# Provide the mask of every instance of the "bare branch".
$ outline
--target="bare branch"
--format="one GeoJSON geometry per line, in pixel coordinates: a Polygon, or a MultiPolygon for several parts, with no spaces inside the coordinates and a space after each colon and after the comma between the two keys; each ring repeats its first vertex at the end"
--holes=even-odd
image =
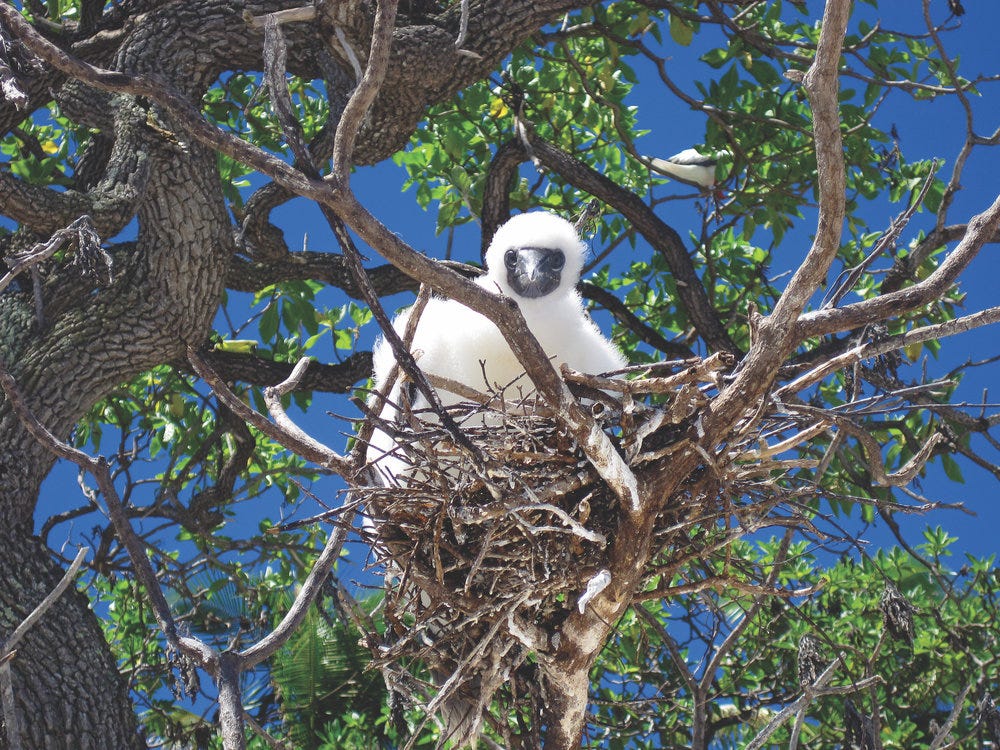
{"type": "Polygon", "coordinates": [[[342,113],[334,142],[332,178],[345,189],[349,184],[352,159],[356,141],[363,119],[376,97],[384,79],[389,59],[389,53],[398,0],[379,0],[376,12],[367,65],[365,71],[342,113]]]}
{"type": "Polygon", "coordinates": [[[778,713],[754,738],[746,747],[745,750],[760,750],[773,733],[792,716],[807,706],[818,693],[834,676],[837,666],[842,662],[838,659],[830,663],[811,685],[806,688],[801,697],[778,713]]]}
{"type": "Polygon", "coordinates": [[[835,309],[821,309],[804,314],[793,327],[798,340],[852,329],[864,324],[894,317],[940,298],[986,243],[993,241],[1000,226],[1000,195],[991,206],[970,221],[966,232],[956,248],[938,268],[924,280],[905,288],[835,309]]]}
{"type": "Polygon", "coordinates": [[[966,685],[955,699],[953,708],[944,724],[940,728],[938,732],[933,738],[927,750],[938,750],[948,738],[952,728],[964,709],[966,697],[978,681],[974,679],[966,685]]]}
{"type": "Polygon", "coordinates": [[[179,636],[177,626],[142,543],[132,527],[113,481],[107,461],[102,457],[94,458],[58,439],[33,414],[13,378],[0,361],[0,385],[12,407],[31,435],[56,455],[74,463],[91,474],[95,479],[107,505],[109,516],[122,543],[128,552],[136,577],[145,589],[151,603],[154,615],[171,648],[194,659],[204,667],[213,661],[213,650],[197,638],[179,636]]]}
{"type": "Polygon", "coordinates": [[[296,8],[290,8],[259,16],[253,16],[246,20],[252,28],[258,29],[265,28],[269,21],[273,21],[278,24],[313,21],[316,17],[316,8],[313,4],[296,8]]]}
{"type": "MultiPolygon", "coordinates": [[[[809,299],[824,280],[828,270],[839,249],[841,230],[845,209],[845,186],[846,182],[838,100],[838,75],[841,47],[852,5],[847,0],[827,0],[822,21],[822,29],[814,61],[802,80],[812,108],[817,166],[817,184],[819,192],[819,214],[814,243],[782,294],[763,327],[769,331],[775,329],[789,329],[792,322],[798,318],[809,299]]],[[[792,337],[785,333],[785,343],[792,337]]]]}
{"type": "Polygon", "coordinates": [[[353,519],[354,511],[348,507],[345,500],[344,511],[339,522],[335,525],[322,550],[298,592],[291,606],[274,630],[255,644],[239,653],[240,670],[248,669],[273,655],[284,645],[305,618],[309,608],[319,595],[330,571],[340,555],[353,519]]]}
{"type": "Polygon", "coordinates": [[[288,449],[321,466],[331,469],[342,476],[348,477],[353,475],[354,467],[349,460],[306,435],[301,440],[299,435],[287,432],[281,426],[273,424],[266,418],[244,403],[218,376],[199,355],[193,347],[188,347],[188,358],[198,375],[209,384],[221,401],[243,420],[288,449]]]}
{"type": "Polygon", "coordinates": [[[1000,322],[1000,306],[998,306],[938,324],[920,327],[907,332],[857,346],[839,355],[828,360],[781,387],[776,393],[779,399],[786,398],[794,393],[798,393],[829,375],[859,361],[897,350],[915,343],[942,339],[948,336],[966,332],[982,326],[1000,322]]]}

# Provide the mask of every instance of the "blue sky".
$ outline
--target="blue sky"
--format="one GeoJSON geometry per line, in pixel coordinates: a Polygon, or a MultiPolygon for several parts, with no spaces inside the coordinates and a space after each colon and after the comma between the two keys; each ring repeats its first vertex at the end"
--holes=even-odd
{"type": "MultiPolygon", "coordinates": [[[[958,548],[979,555],[992,554],[996,548],[993,524],[1000,523],[1000,500],[997,481],[984,471],[961,460],[966,484],[958,485],[945,479],[938,463],[931,466],[921,484],[924,495],[936,500],[965,503],[977,516],[941,510],[925,517],[900,519],[911,539],[919,540],[920,530],[927,524],[944,526],[960,537],[958,548]]],[[[435,257],[443,256],[446,239],[434,234],[435,212],[420,210],[411,192],[401,192],[406,173],[390,162],[356,171],[352,182],[361,199],[388,226],[417,248],[435,257]]],[[[936,156],[946,159],[943,175],[949,172],[963,136],[961,113],[953,102],[918,103],[898,95],[878,116],[883,127],[895,122],[900,132],[901,145],[908,161],[936,156]]],[[[665,95],[658,85],[637,88],[633,102],[639,106],[639,125],[652,131],[638,143],[645,154],[670,155],[704,139],[704,116],[665,95]]],[[[958,31],[946,37],[952,55],[960,55],[966,73],[1000,73],[1000,58],[996,51],[996,29],[1000,28],[1000,5],[993,0],[965,0],[967,13],[958,31]]],[[[964,221],[990,204],[999,190],[1000,152],[980,148],[968,164],[950,221],[964,221]]],[[[275,213],[291,248],[298,248],[307,234],[309,249],[336,251],[336,246],[317,210],[305,201],[295,201],[275,213]]],[[[1000,267],[995,247],[987,247],[961,280],[969,312],[992,306],[1000,267]]],[[[985,357],[1000,350],[998,332],[987,329],[957,336],[946,343],[945,357],[927,362],[928,374],[942,374],[969,357],[985,357]]],[[[37,519],[39,526],[47,514],[80,501],[75,468],[63,465],[47,481],[37,519]]],[[[303,421],[307,427],[338,450],[344,447],[346,424],[332,420],[325,411],[347,412],[342,398],[322,397],[303,421]]],[[[774,254],[770,270],[772,277],[795,268],[809,246],[809,231],[807,226],[788,236],[774,254]]],[[[671,48],[671,75],[692,94],[694,77],[705,78],[708,69],[696,63],[697,49],[671,48]]],[[[668,202],[659,209],[660,215],[684,236],[700,227],[700,217],[693,200],[668,202]]],[[[973,102],[980,120],[980,131],[988,134],[1000,126],[1000,84],[983,88],[984,98],[973,102]]],[[[920,4],[887,1],[879,13],[886,27],[912,29],[919,20],[920,4]]],[[[998,364],[972,369],[959,390],[961,398],[977,402],[997,378],[998,364]]],[[[479,230],[474,222],[456,232],[455,259],[478,260],[479,230]]],[[[884,204],[872,208],[872,230],[881,230],[902,207],[884,204]]],[[[324,478],[313,488],[331,504],[339,484],[324,478]]],[[[864,536],[876,545],[891,543],[886,530],[877,526],[864,536]]],[[[903,239],[930,225],[930,217],[919,214],[903,239]]],[[[874,12],[865,3],[856,3],[856,12],[874,20],[874,12]]],[[[945,0],[932,0],[936,16],[943,17],[945,0]]],[[[361,343],[367,346],[375,333],[374,325],[368,326],[361,343]]],[[[55,533],[51,542],[58,546],[69,529],[55,533]]],[[[318,357],[333,359],[332,348],[316,352],[318,357]]],[[[405,296],[392,301],[405,305],[405,296]]],[[[1000,392],[990,400],[1000,401],[1000,392]]]]}

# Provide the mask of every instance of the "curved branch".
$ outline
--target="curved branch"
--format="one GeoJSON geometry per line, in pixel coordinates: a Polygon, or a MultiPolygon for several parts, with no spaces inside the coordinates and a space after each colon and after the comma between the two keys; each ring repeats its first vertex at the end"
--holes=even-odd
{"type": "Polygon", "coordinates": [[[273,440],[306,459],[346,477],[353,476],[354,468],[349,460],[308,436],[304,440],[299,436],[290,434],[271,422],[264,416],[245,404],[207,364],[192,347],[188,347],[187,353],[190,362],[199,376],[211,387],[218,398],[239,417],[273,440]]]}
{"type": "Polygon", "coordinates": [[[377,6],[367,66],[362,77],[343,110],[334,139],[333,154],[333,176],[345,189],[349,184],[355,146],[362,122],[379,92],[387,71],[392,38],[392,32],[399,0],[382,0],[377,6]]]}
{"type": "Polygon", "coordinates": [[[646,323],[633,313],[622,301],[606,290],[599,286],[590,282],[583,281],[577,287],[583,297],[599,304],[606,308],[614,317],[619,324],[633,332],[641,341],[673,358],[689,358],[695,356],[691,349],[683,344],[676,343],[668,340],[656,329],[646,323]]]}
{"type": "Polygon", "coordinates": [[[964,236],[955,249],[941,265],[926,279],[912,286],[839,308],[812,311],[801,316],[793,329],[798,340],[855,328],[863,324],[889,318],[929,303],[942,296],[958,276],[976,256],[984,244],[993,241],[1000,226],[1000,195],[990,207],[972,219],[964,236]]]}
{"type": "Polygon", "coordinates": [[[819,217],[814,241],[805,259],[795,272],[769,316],[751,321],[752,345],[733,382],[720,393],[707,414],[702,428],[713,440],[728,432],[749,406],[758,401],[770,387],[787,356],[805,336],[796,324],[806,304],[825,279],[828,270],[838,252],[845,209],[845,186],[846,182],[838,100],[839,93],[838,76],[840,52],[851,8],[851,0],[827,0],[815,59],[807,72],[789,71],[786,76],[803,82],[813,113],[815,148],[817,160],[819,199],[819,217]]]}
{"type": "MultiPolygon", "coordinates": [[[[293,370],[293,365],[254,356],[214,350],[200,351],[200,357],[209,367],[227,381],[238,381],[260,386],[265,386],[288,379],[293,370]]],[[[371,352],[364,351],[354,353],[341,363],[335,364],[312,363],[297,385],[299,390],[335,393],[348,393],[354,385],[370,376],[372,369],[371,352]]],[[[178,363],[179,367],[186,368],[184,363],[178,363]]]]}
{"type": "Polygon", "coordinates": [[[491,160],[487,173],[484,189],[483,204],[481,215],[481,259],[485,261],[486,252],[497,229],[510,218],[510,191],[519,167],[526,159],[523,147],[518,140],[509,140],[499,147],[491,160]]]}
{"type": "MultiPolygon", "coordinates": [[[[360,292],[349,272],[342,255],[338,254],[310,251],[290,253],[279,260],[248,260],[234,255],[226,276],[226,287],[235,291],[256,292],[268,286],[281,282],[297,280],[312,280],[322,282],[338,288],[355,298],[360,298],[360,292]]],[[[416,292],[420,284],[392,265],[381,265],[366,271],[379,297],[406,291],[416,292]]],[[[456,263],[451,265],[458,270],[461,265],[456,263]]]]}
{"type": "Polygon", "coordinates": [[[677,283],[678,295],[693,325],[712,350],[729,352],[741,356],[742,352],[732,340],[716,313],[679,235],[663,221],[637,196],[538,136],[531,128],[527,128],[528,139],[538,160],[575,186],[606,202],[622,214],[664,258],[677,283]]]}
{"type": "Polygon", "coordinates": [[[90,215],[97,231],[103,237],[111,237],[119,233],[135,214],[135,208],[142,196],[149,173],[146,158],[135,158],[134,163],[111,174],[91,192],[83,193],[72,190],[57,192],[48,188],[27,183],[0,169],[0,212],[22,225],[40,234],[49,235],[83,215],[90,215]]]}

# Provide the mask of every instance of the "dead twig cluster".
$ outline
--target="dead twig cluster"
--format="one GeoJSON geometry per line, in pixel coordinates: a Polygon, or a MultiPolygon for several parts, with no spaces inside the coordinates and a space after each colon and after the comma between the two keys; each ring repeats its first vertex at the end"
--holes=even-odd
{"type": "MultiPolygon", "coordinates": [[[[417,410],[402,402],[397,423],[372,422],[395,437],[395,456],[406,465],[394,479],[353,488],[367,512],[372,545],[386,579],[385,616],[390,629],[373,650],[390,684],[400,685],[399,666],[447,678],[401,693],[431,713],[453,692],[481,710],[496,698],[511,705],[529,705],[532,681],[509,678],[532,667],[536,656],[557,649],[564,620],[576,610],[584,611],[597,590],[608,584],[609,553],[628,510],[596,471],[572,436],[535,397],[511,398],[509,390],[448,407],[449,414],[486,460],[478,467],[430,409],[417,410]]],[[[818,492],[818,478],[830,462],[815,445],[838,446],[845,436],[865,446],[874,439],[851,420],[848,412],[771,399],[756,406],[735,429],[730,441],[713,449],[697,442],[700,414],[718,393],[733,362],[726,354],[635,369],[637,377],[599,378],[563,370],[571,386],[590,396],[591,411],[627,465],[635,471],[685,450],[699,452],[701,464],[660,507],[643,587],[632,594],[635,602],[701,590],[727,588],[752,595],[803,596],[811,590],[782,591],[760,572],[726,565],[731,544],[763,528],[794,528],[814,538],[824,537],[808,505],[818,492]],[[803,454],[808,445],[815,457],[803,454]]],[[[916,468],[890,475],[880,464],[869,467],[878,484],[907,479],[916,468]]],[[[370,475],[381,474],[376,461],[370,475]]]]}

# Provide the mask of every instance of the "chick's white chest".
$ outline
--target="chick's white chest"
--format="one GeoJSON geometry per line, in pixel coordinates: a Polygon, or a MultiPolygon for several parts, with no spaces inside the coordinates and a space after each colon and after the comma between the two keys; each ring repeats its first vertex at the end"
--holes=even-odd
{"type": "MultiPolygon", "coordinates": [[[[515,387],[531,391],[531,383],[525,378],[518,379],[523,373],[523,369],[497,327],[486,318],[454,301],[435,300],[428,305],[420,319],[411,349],[420,367],[426,372],[460,382],[482,392],[508,386],[516,380],[515,387]]],[[[566,304],[550,303],[547,309],[524,311],[530,328],[547,354],[554,359],[556,366],[565,362],[574,367],[583,368],[587,357],[576,356],[582,341],[579,313],[569,316],[566,304]],[[575,316],[575,325],[569,324],[575,316]]],[[[442,394],[446,402],[454,402],[460,399],[449,394],[442,394]]]]}

